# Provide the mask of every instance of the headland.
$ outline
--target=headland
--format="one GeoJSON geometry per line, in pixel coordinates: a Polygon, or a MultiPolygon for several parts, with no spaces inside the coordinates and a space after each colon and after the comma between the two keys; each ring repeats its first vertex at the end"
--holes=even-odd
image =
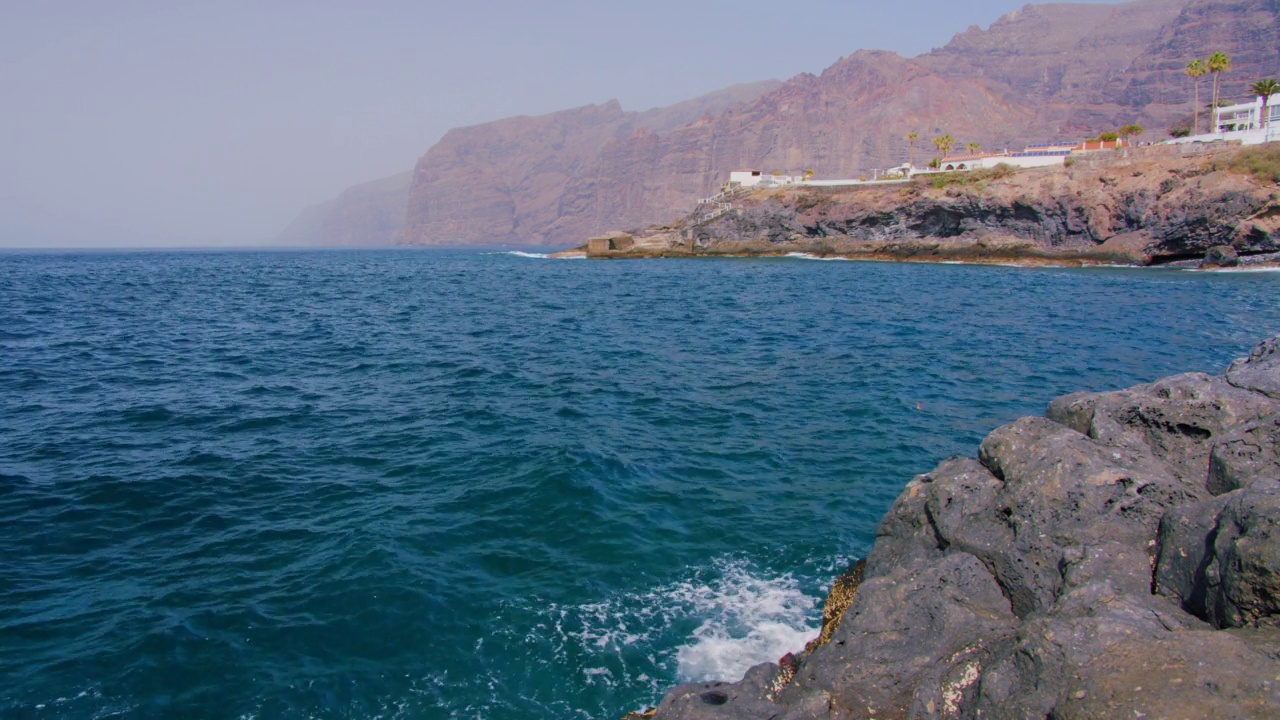
{"type": "Polygon", "coordinates": [[[777,256],[798,253],[819,257],[885,261],[997,263],[1028,265],[1163,265],[1222,268],[1246,264],[1275,264],[1280,257],[1280,143],[1246,147],[1225,143],[1126,147],[1069,158],[1069,163],[1046,167],[1018,168],[1007,165],[918,176],[910,179],[839,186],[803,183],[773,187],[731,188],[674,223],[607,233],[560,255],[611,258],[777,256]]]}

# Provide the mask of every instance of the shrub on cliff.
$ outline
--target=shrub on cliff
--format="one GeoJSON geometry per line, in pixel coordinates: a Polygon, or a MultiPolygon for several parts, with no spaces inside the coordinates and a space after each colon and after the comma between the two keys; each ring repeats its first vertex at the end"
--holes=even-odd
{"type": "Polygon", "coordinates": [[[1000,163],[991,168],[952,172],[930,175],[927,181],[929,185],[935,189],[942,189],[954,185],[974,187],[979,190],[985,187],[988,181],[1007,178],[1016,173],[1017,168],[1007,163],[1000,163]]]}
{"type": "Polygon", "coordinates": [[[1260,182],[1280,183],[1280,144],[1269,143],[1243,149],[1228,161],[1227,168],[1238,173],[1251,175],[1260,182]]]}

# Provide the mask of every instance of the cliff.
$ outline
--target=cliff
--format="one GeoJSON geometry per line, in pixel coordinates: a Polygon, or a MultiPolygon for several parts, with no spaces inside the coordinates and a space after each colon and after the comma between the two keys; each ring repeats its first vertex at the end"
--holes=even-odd
{"type": "Polygon", "coordinates": [[[883,520],[866,563],[835,584],[822,636],[799,657],[757,666],[740,682],[684,684],[668,693],[654,715],[657,720],[929,718],[1280,718],[1280,420],[1280,336],[1264,342],[1217,377],[1193,372],[1116,392],[1076,394],[1056,399],[1042,418],[1024,418],[991,432],[973,458],[954,458],[911,480],[883,520]]]}
{"type": "Polygon", "coordinates": [[[1204,257],[1211,248],[1230,248],[1230,253],[1248,259],[1280,252],[1280,192],[1273,169],[1280,169],[1280,148],[1265,146],[1249,148],[1185,145],[1141,147],[1074,158],[1072,166],[1018,170],[1004,169],[920,176],[907,183],[879,183],[839,187],[798,187],[757,191],[732,197],[733,211],[706,223],[695,213],[677,222],[627,234],[627,240],[590,254],[602,257],[809,253],[870,259],[891,259],[1156,264],[1204,257]]]}
{"type": "Polygon", "coordinates": [[[821,177],[850,177],[903,162],[911,152],[903,136],[918,131],[917,158],[929,155],[928,138],[944,133],[991,148],[1018,147],[1028,142],[1081,137],[1137,121],[1154,137],[1191,112],[1192,86],[1181,69],[1188,60],[1221,50],[1233,55],[1234,69],[1223,76],[1223,98],[1239,98],[1250,81],[1280,72],[1280,18],[1275,1],[1138,0],[1124,4],[1032,4],[982,29],[971,26],[944,47],[912,59],[881,51],[858,51],[816,75],[804,74],[737,106],[665,128],[622,120],[616,107],[585,109],[560,117],[516,119],[460,131],[427,153],[418,163],[404,238],[410,244],[509,242],[546,245],[569,244],[603,227],[637,227],[678,217],[695,199],[713,194],[731,169],[756,168],[797,173],[812,168],[821,177]]]}
{"type": "Polygon", "coordinates": [[[334,199],[305,209],[276,239],[277,244],[313,246],[388,246],[397,244],[403,230],[404,210],[408,199],[412,173],[407,172],[358,185],[347,189],[334,199]]]}
{"type": "MultiPolygon", "coordinates": [[[[406,211],[402,243],[423,245],[510,244],[546,245],[564,242],[563,238],[584,235],[591,228],[610,223],[614,218],[599,202],[591,181],[600,174],[601,157],[610,143],[619,139],[651,137],[731,109],[780,85],[776,80],[733,87],[666,108],[640,112],[624,112],[617,100],[537,117],[518,117],[451,131],[417,163],[406,211]]],[[[613,199],[626,205],[626,196],[613,199]]]]}
{"type": "MultiPolygon", "coordinates": [[[[989,149],[1015,148],[1030,142],[1080,138],[1134,122],[1147,128],[1147,137],[1162,137],[1166,128],[1191,116],[1193,87],[1182,70],[1188,60],[1222,50],[1233,58],[1232,70],[1221,76],[1223,99],[1245,98],[1249,82],[1280,74],[1280,0],[1134,0],[1123,4],[1034,4],[1000,18],[986,30],[972,25],[943,47],[911,59],[886,51],[858,51],[817,74],[737,86],[667,108],[626,113],[616,101],[537,117],[516,117],[452,131],[419,159],[398,211],[400,186],[373,204],[358,187],[320,208],[307,210],[279,240],[290,244],[384,244],[391,238],[408,245],[570,245],[604,227],[641,227],[678,218],[698,198],[712,195],[731,170],[750,168],[798,173],[812,168],[819,178],[851,177],[931,154],[930,138],[946,133],[989,149]],[[920,134],[914,148],[903,138],[910,131],[920,134]]],[[[1209,78],[1201,86],[1201,104],[1209,102],[1209,78]]]]}

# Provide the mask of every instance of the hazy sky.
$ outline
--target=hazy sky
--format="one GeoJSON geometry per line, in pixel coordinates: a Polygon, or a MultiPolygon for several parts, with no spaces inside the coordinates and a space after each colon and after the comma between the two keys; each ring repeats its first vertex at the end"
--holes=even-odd
{"type": "Polygon", "coordinates": [[[0,247],[252,244],[273,238],[304,206],[330,198],[351,184],[405,171],[449,128],[520,114],[538,114],[617,98],[628,111],[670,104],[733,84],[820,71],[840,57],[862,48],[890,49],[911,56],[941,45],[970,24],[986,25],[1024,3],[1013,0],[975,0],[962,5],[944,0],[801,0],[654,0],[620,3],[523,0],[309,2],[60,1],[7,1],[0,14],[0,247]]]}

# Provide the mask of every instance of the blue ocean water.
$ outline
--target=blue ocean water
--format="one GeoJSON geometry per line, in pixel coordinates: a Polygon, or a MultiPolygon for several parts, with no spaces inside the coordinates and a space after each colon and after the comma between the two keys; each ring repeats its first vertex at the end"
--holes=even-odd
{"type": "Polygon", "coordinates": [[[815,632],[825,583],[870,546],[877,522],[906,481],[953,453],[972,455],[984,433],[1071,390],[1116,388],[1187,370],[1215,371],[1280,326],[1280,274],[1106,269],[1081,270],[819,262],[798,259],[616,262],[559,261],[501,253],[408,251],[258,252],[0,253],[0,716],[20,718],[191,717],[262,718],[612,718],[655,701],[679,679],[739,676],[748,666],[795,649],[815,632]]]}

